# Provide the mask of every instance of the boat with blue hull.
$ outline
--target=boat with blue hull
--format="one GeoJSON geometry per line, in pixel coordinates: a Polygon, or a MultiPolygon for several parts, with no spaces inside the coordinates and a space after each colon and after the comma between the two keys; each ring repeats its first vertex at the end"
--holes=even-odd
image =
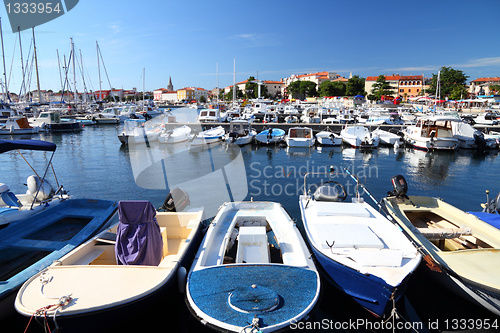
{"type": "Polygon", "coordinates": [[[305,319],[314,308],[318,300],[320,291],[320,278],[306,245],[294,223],[280,204],[271,202],[229,202],[222,205],[207,232],[193,263],[187,279],[186,296],[189,309],[201,323],[215,330],[227,332],[271,332],[286,329],[292,324],[305,319]]]}
{"type": "MultiPolygon", "coordinates": [[[[299,204],[307,241],[326,278],[376,317],[388,317],[404,292],[409,279],[420,263],[421,257],[418,251],[398,228],[367,203],[358,195],[349,202],[343,202],[347,197],[347,192],[340,183],[330,180],[319,185],[313,194],[300,195],[299,204]]],[[[306,177],[314,174],[310,173],[305,175],[304,185],[307,189],[306,177]]],[[[333,175],[321,173],[322,177],[333,175]]]]}
{"type": "Polygon", "coordinates": [[[22,284],[32,276],[47,267],[106,227],[111,222],[111,218],[117,208],[116,202],[108,200],[82,199],[70,199],[26,219],[8,225],[0,230],[0,318],[14,311],[13,303],[15,294],[22,284]]]}

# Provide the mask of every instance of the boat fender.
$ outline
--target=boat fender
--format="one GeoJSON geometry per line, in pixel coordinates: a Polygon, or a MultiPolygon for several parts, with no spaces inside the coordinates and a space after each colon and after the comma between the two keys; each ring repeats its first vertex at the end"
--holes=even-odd
{"type": "Polygon", "coordinates": [[[181,294],[183,294],[185,293],[186,283],[187,272],[185,267],[181,266],[178,269],[177,273],[178,283],[178,289],[181,294]]]}
{"type": "Polygon", "coordinates": [[[41,201],[50,198],[54,191],[52,187],[49,182],[45,179],[41,182],[39,176],[32,175],[27,178],[27,185],[28,189],[27,194],[31,195],[36,199],[41,201]]]}

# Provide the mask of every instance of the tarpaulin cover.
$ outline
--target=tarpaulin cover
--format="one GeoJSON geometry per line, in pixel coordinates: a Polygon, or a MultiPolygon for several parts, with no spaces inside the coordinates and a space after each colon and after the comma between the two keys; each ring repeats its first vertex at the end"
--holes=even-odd
{"type": "Polygon", "coordinates": [[[154,206],[148,201],[121,201],[118,203],[119,223],[117,230],[117,235],[115,249],[117,263],[123,265],[142,265],[155,266],[159,264],[162,258],[163,244],[159,226],[155,216],[156,212],[154,206]]]}
{"type": "Polygon", "coordinates": [[[11,150],[20,149],[34,150],[49,151],[56,151],[56,144],[50,142],[39,140],[0,140],[0,154],[11,150]]]}

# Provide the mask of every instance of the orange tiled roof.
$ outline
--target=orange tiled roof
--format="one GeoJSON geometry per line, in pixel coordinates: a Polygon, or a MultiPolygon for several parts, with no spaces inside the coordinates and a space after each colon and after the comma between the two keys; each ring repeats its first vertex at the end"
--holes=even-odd
{"type": "Polygon", "coordinates": [[[500,81],[500,77],[488,77],[486,78],[479,78],[472,81],[470,82],[496,82],[500,81]]]}
{"type": "MultiPolygon", "coordinates": [[[[407,76],[394,75],[390,76],[384,76],[387,81],[409,80],[423,79],[421,75],[413,76],[407,76]]],[[[378,78],[378,76],[368,76],[366,79],[366,81],[376,81],[378,78]]]]}

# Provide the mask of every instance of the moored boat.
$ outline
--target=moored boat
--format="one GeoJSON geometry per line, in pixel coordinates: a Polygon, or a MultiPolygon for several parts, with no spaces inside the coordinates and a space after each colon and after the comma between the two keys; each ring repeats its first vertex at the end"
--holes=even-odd
{"type": "Polygon", "coordinates": [[[84,199],[71,199],[49,208],[35,215],[11,224],[0,230],[0,273],[0,316],[7,315],[13,312],[13,302],[15,294],[22,284],[32,276],[45,268],[96,234],[110,222],[110,218],[117,208],[116,203],[108,200],[84,199]]]}
{"type": "Polygon", "coordinates": [[[285,132],[283,129],[270,127],[272,128],[265,129],[260,132],[255,136],[255,140],[259,143],[266,144],[275,144],[283,141],[285,137],[285,132]]]}
{"type": "MultiPolygon", "coordinates": [[[[394,309],[395,305],[404,293],[410,277],[419,265],[421,258],[420,253],[405,236],[400,229],[363,200],[358,194],[352,198],[352,202],[343,202],[348,194],[343,185],[335,181],[329,181],[319,184],[313,194],[305,193],[299,197],[299,205],[307,240],[318,263],[323,269],[326,278],[376,317],[388,317],[394,309]]],[[[306,181],[307,176],[331,177],[332,173],[309,173],[304,176],[304,189],[308,189],[306,181]]]]}
{"type": "Polygon", "coordinates": [[[94,330],[96,326],[101,327],[114,323],[117,316],[132,316],[140,312],[141,308],[154,302],[167,302],[174,292],[178,293],[178,282],[184,287],[185,270],[188,266],[202,238],[203,226],[203,210],[195,211],[173,211],[157,212],[149,201],[119,201],[119,222],[69,253],[43,271],[35,275],[23,285],[17,295],[15,306],[18,312],[26,316],[44,317],[57,322],[57,326],[70,332],[94,330]],[[53,301],[47,297],[54,296],[62,297],[66,296],[64,305],[37,311],[53,301]]]}
{"type": "Polygon", "coordinates": [[[431,117],[424,117],[419,119],[415,125],[411,125],[403,130],[404,136],[404,140],[410,145],[416,148],[427,150],[456,150],[459,146],[459,141],[453,135],[451,123],[457,121],[457,119],[453,117],[433,116],[431,117]]]}
{"type": "Polygon", "coordinates": [[[320,291],[320,278],[306,245],[294,223],[280,204],[272,202],[228,202],[222,205],[206,233],[187,278],[186,295],[188,306],[196,318],[209,327],[226,332],[269,332],[286,329],[292,324],[304,319],[316,305],[320,291]]]}
{"type": "Polygon", "coordinates": [[[347,126],[342,129],[340,135],[343,141],[353,147],[358,148],[374,148],[378,147],[380,139],[377,135],[369,131],[368,127],[362,126],[347,126]]]}
{"type": "Polygon", "coordinates": [[[320,145],[329,146],[338,146],[342,144],[342,138],[337,134],[331,131],[322,131],[316,134],[316,139],[320,145]]]}
{"type": "Polygon", "coordinates": [[[389,196],[383,199],[387,212],[406,234],[419,248],[424,256],[424,260],[427,266],[427,272],[444,286],[469,301],[487,309],[496,315],[500,315],[500,259],[500,230],[470,214],[463,211],[437,198],[418,196],[407,196],[408,185],[402,176],[396,176],[391,179],[395,190],[389,196]]]}
{"type": "Polygon", "coordinates": [[[159,135],[158,139],[160,143],[177,143],[186,141],[190,139],[192,128],[186,125],[182,125],[184,126],[177,127],[173,129],[165,131],[159,135]]]}
{"type": "Polygon", "coordinates": [[[230,127],[228,132],[225,137],[226,142],[235,144],[239,146],[242,146],[253,142],[254,138],[257,133],[253,128],[252,130],[251,122],[244,120],[234,120],[230,122],[230,127]]]}
{"type": "Polygon", "coordinates": [[[193,146],[210,144],[222,141],[223,137],[224,139],[225,132],[224,128],[222,126],[218,126],[216,127],[205,130],[204,131],[192,134],[191,139],[190,138],[192,147],[193,146]]]}
{"type": "Polygon", "coordinates": [[[292,147],[312,147],[316,140],[314,136],[311,128],[307,127],[290,127],[288,133],[285,139],[287,146],[292,147]]]}
{"type": "Polygon", "coordinates": [[[146,121],[143,119],[128,119],[124,121],[124,127],[122,132],[117,136],[122,145],[140,144],[144,143],[148,144],[151,142],[158,141],[158,132],[146,128],[146,121]]]}

